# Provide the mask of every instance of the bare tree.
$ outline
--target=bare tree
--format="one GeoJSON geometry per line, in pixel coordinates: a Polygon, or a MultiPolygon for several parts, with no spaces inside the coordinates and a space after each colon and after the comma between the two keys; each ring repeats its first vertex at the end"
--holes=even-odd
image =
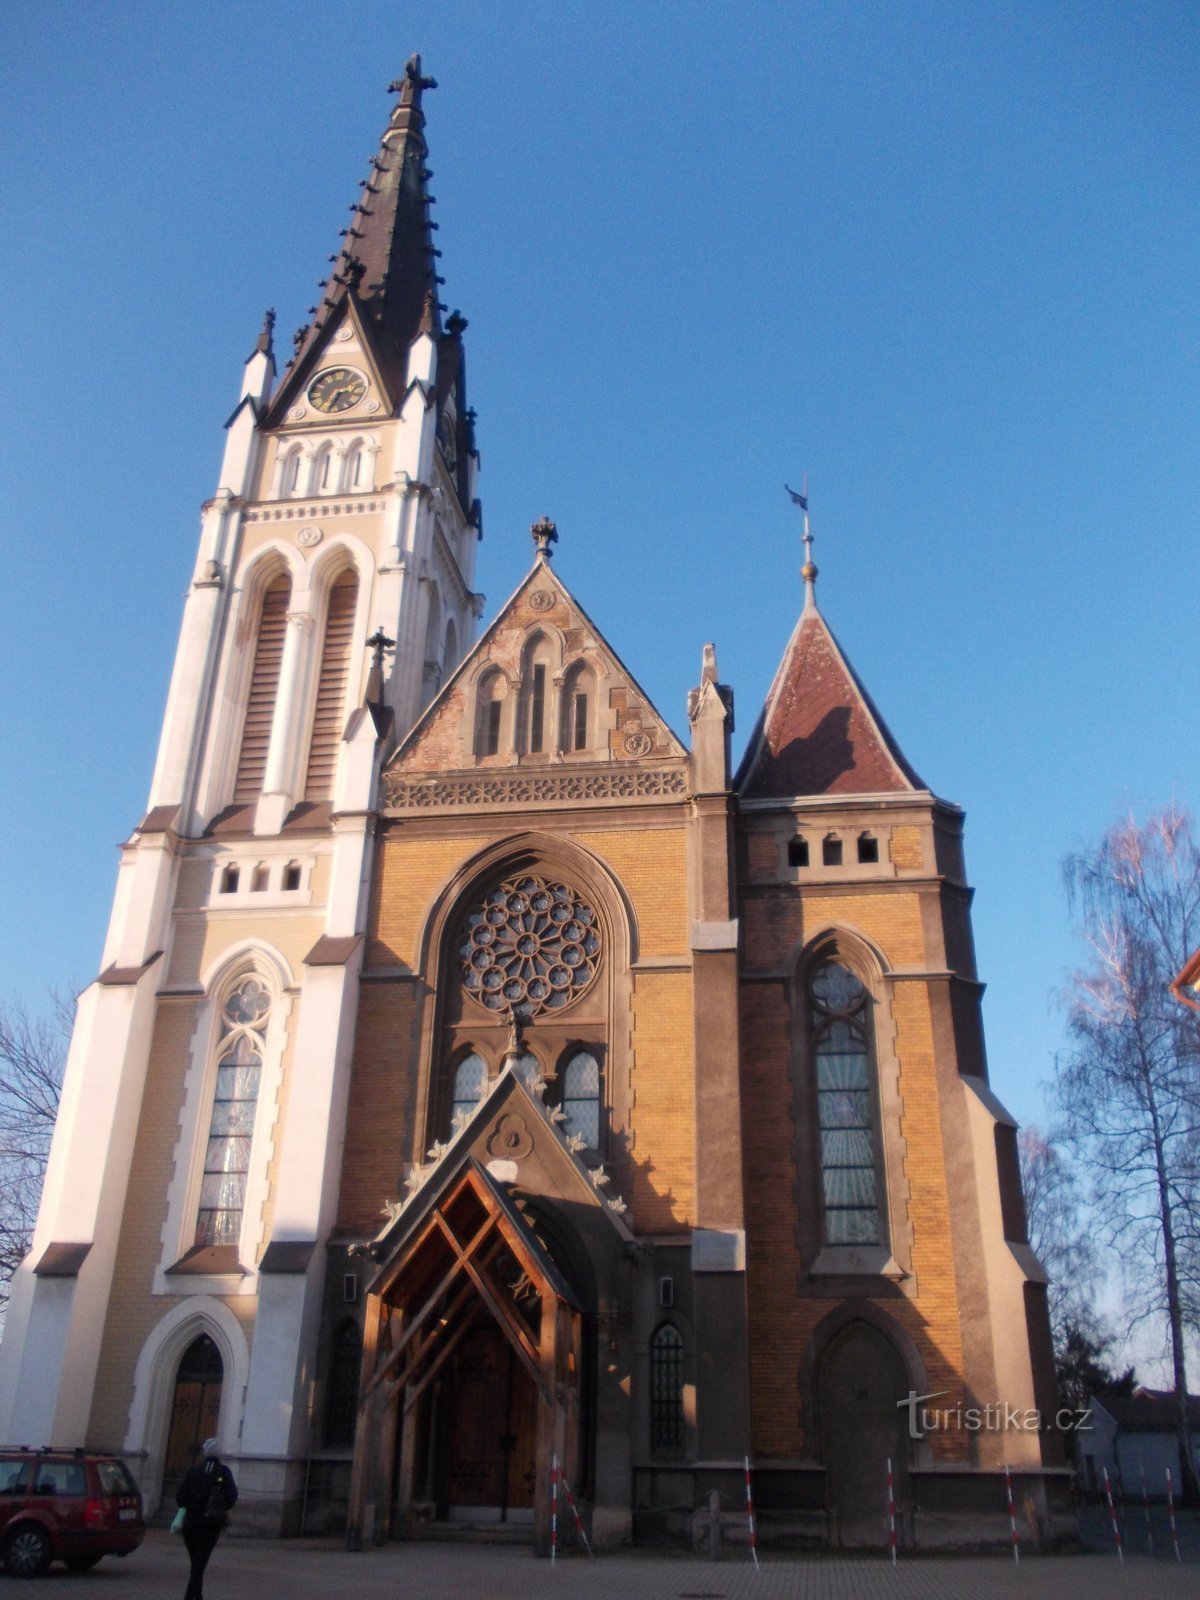
{"type": "Polygon", "coordinates": [[[1139,826],[1132,817],[1114,826],[1094,850],[1071,855],[1064,864],[1064,880],[1091,957],[1072,977],[1066,998],[1071,1047],[1056,1064],[1057,1099],[1066,1135],[1088,1164],[1091,1202],[1105,1243],[1112,1247],[1125,1281],[1131,1324],[1153,1317],[1164,1318],[1172,1363],[1178,1422],[1181,1484],[1193,1504],[1198,1491],[1189,1445],[1184,1327],[1188,1312],[1181,1248],[1194,1236],[1200,1200],[1200,1019],[1174,1001],[1167,986],[1200,940],[1200,855],[1187,814],[1172,808],[1139,826]]]}
{"type": "Polygon", "coordinates": [[[1070,1331],[1100,1339],[1093,1294],[1100,1272],[1096,1248],[1076,1169],[1069,1155],[1034,1125],[1023,1128],[1017,1139],[1030,1245],[1046,1269],[1049,1278],[1048,1307],[1056,1354],[1064,1349],[1070,1331]]]}
{"type": "Polygon", "coordinates": [[[0,1318],[6,1305],[12,1276],[29,1248],[58,1107],[65,1056],[73,1020],[73,1004],[54,995],[49,1017],[34,1016],[19,1002],[0,1006],[0,1318]]]}

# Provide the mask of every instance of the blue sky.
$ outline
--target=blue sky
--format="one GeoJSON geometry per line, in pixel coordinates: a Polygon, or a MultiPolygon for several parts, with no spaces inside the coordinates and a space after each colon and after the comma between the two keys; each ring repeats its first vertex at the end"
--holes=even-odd
{"type": "Polygon", "coordinates": [[[559,523],[558,569],[677,728],[707,639],[736,695],[741,749],[802,602],[797,522],[781,486],[809,474],[822,608],[911,760],[937,792],[963,805],[993,1081],[1021,1119],[1035,1119],[1061,1029],[1052,998],[1077,955],[1059,884],[1059,860],[1124,811],[1197,796],[1194,556],[1200,503],[1196,84],[1200,14],[1186,4],[639,4],[141,6],[50,3],[9,9],[0,27],[0,89],[6,109],[0,208],[9,382],[0,386],[4,541],[2,721],[6,784],[2,993],[39,1003],[48,983],[83,985],[96,971],[121,839],[142,814],[202,501],[213,491],[226,419],[265,306],[277,307],[283,349],[311,303],[391,104],[385,88],[414,48],[441,85],[426,103],[447,302],[468,315],[469,396],[479,413],[486,532],[478,580],[495,606],[530,559],[528,524],[545,511],[559,523]]]}

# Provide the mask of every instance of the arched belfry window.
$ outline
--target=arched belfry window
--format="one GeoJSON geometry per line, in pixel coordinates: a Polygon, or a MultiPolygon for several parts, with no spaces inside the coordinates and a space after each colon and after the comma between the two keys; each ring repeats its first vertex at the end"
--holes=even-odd
{"type": "Polygon", "coordinates": [[[880,1203],[881,1189],[878,1096],[871,1015],[871,996],[855,972],[829,953],[819,956],[809,971],[807,983],[816,1092],[825,1244],[833,1246],[875,1245],[883,1242],[880,1203]]]}
{"type": "Polygon", "coordinates": [[[240,1237],[264,1054],[264,1040],[272,1002],[270,993],[259,977],[250,974],[241,979],[223,1002],[217,1047],[215,1081],[193,1246],[237,1246],[240,1237]]]}
{"type": "Polygon", "coordinates": [[[684,1445],[684,1341],[677,1328],[670,1323],[661,1323],[651,1336],[649,1353],[650,1363],[650,1444],[652,1454],[659,1456],[676,1456],[682,1454],[684,1445]]]}
{"type": "Polygon", "coordinates": [[[283,653],[291,591],[290,577],[281,573],[268,584],[263,594],[256,633],[255,650],[233,798],[236,804],[256,800],[262,790],[283,653]]]}
{"type": "Polygon", "coordinates": [[[358,594],[357,572],[351,566],[339,574],[329,592],[322,642],[321,655],[305,789],[306,800],[332,799],[338,751],[347,713],[347,694],[354,655],[353,646],[358,594]]]}
{"type": "Polygon", "coordinates": [[[553,747],[551,719],[552,713],[552,653],[549,639],[539,631],[528,639],[523,649],[521,666],[520,737],[523,750],[534,755],[549,752],[553,747]]]}

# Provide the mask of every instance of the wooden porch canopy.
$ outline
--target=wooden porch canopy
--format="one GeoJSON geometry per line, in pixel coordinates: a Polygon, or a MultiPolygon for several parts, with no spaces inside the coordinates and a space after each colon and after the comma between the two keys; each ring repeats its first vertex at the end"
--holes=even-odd
{"type": "Polygon", "coordinates": [[[416,1405],[472,1327],[484,1318],[495,1322],[533,1382],[538,1398],[535,1528],[539,1545],[548,1538],[551,1459],[555,1453],[568,1476],[574,1473],[578,1447],[579,1383],[582,1361],[582,1322],[579,1301],[506,1189],[472,1156],[429,1192],[382,1242],[388,1254],[368,1293],[347,1539],[350,1548],[391,1538],[397,1505],[402,1523],[411,1504],[416,1405]],[[399,1483],[395,1481],[397,1429],[400,1434],[399,1483]]]}

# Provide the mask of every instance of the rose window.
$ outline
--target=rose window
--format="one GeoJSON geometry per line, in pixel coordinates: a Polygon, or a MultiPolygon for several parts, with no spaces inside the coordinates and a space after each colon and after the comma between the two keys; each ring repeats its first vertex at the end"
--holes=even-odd
{"type": "Polygon", "coordinates": [[[480,907],[468,916],[459,950],[460,973],[464,988],[488,1009],[528,1017],[566,1007],[586,991],[596,976],[602,945],[597,914],[570,886],[525,874],[502,883],[487,893],[480,907]]]}

